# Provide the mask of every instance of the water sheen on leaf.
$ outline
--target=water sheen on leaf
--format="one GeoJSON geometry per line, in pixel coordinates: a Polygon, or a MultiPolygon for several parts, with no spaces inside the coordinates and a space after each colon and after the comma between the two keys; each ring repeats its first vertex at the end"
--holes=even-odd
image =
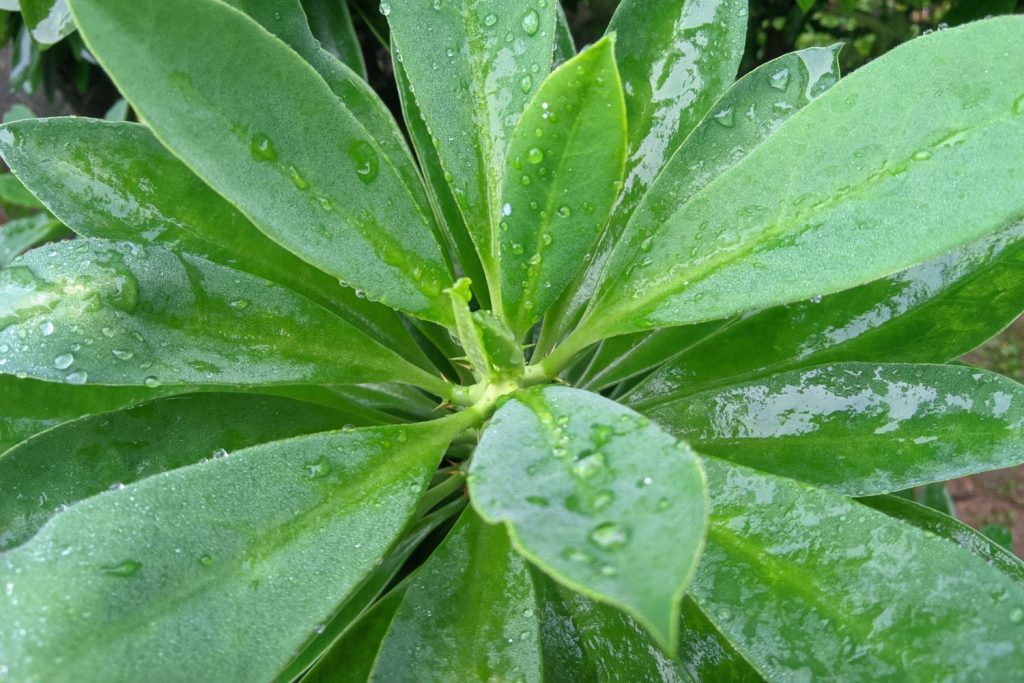
{"type": "Polygon", "coordinates": [[[636,413],[598,395],[562,387],[549,387],[517,393],[498,410],[483,436],[470,468],[470,490],[474,506],[487,521],[506,523],[516,548],[557,580],[596,599],[624,608],[644,625],[665,649],[673,652],[678,631],[679,603],[699,556],[705,521],[706,502],[701,468],[691,450],[636,413]]]}

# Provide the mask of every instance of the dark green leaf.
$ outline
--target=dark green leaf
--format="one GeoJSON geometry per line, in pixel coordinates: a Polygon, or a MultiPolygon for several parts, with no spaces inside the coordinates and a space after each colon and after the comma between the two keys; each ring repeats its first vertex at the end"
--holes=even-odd
{"type": "Polygon", "coordinates": [[[30,192],[26,189],[22,183],[17,177],[10,173],[0,174],[0,202],[10,205],[15,205],[30,208],[43,208],[43,204],[30,192]]]}
{"type": "MultiPolygon", "coordinates": [[[[610,260],[601,294],[575,343],[653,327],[686,324],[832,293],[881,278],[997,232],[1024,214],[1024,199],[1017,190],[1024,177],[1016,152],[1024,143],[1024,49],[1024,18],[999,18],[925,36],[895,50],[840,82],[791,118],[761,146],[680,206],[667,181],[652,188],[610,260]],[[893,121],[900,121],[901,136],[891,135],[893,121]],[[1020,75],[1007,82],[1004,73],[1020,75]]],[[[725,108],[713,114],[720,126],[730,128],[745,112],[725,108]]]]}
{"type": "Polygon", "coordinates": [[[637,387],[625,398],[631,406],[646,407],[734,382],[739,378],[750,379],[778,372],[840,361],[947,362],[974,349],[1014,320],[1024,306],[1024,222],[1015,227],[902,273],[824,298],[766,310],[740,320],[716,336],[685,351],[637,387]]]}
{"type": "Polygon", "coordinates": [[[240,451],[229,457],[168,472],[79,503],[53,519],[29,543],[0,555],[0,581],[7,587],[0,599],[0,639],[8,675],[18,680],[139,680],[172,668],[176,678],[202,680],[266,680],[278,673],[385,554],[406,524],[451,437],[466,424],[457,420],[427,425],[379,428],[301,437],[240,451]]]}
{"type": "Polygon", "coordinates": [[[591,597],[623,608],[651,630],[664,649],[673,650],[678,632],[679,602],[699,557],[707,506],[701,469],[692,451],[641,416],[598,395],[562,387],[550,387],[522,392],[507,401],[495,414],[473,458],[469,479],[473,505],[487,521],[507,523],[515,547],[558,581],[591,597]]]}
{"type": "Polygon", "coordinates": [[[705,460],[713,503],[706,550],[689,594],[736,649],[771,680],[906,680],[1013,680],[1020,671],[1020,641],[1024,623],[1024,589],[977,557],[943,540],[844,498],[711,458],[705,460]]]}
{"type": "Polygon", "coordinates": [[[76,240],[33,250],[0,274],[0,344],[7,350],[0,355],[0,371],[73,384],[210,386],[215,385],[336,384],[394,380],[419,384],[445,395],[447,384],[410,364],[316,304],[271,282],[186,254],[178,254],[159,247],[141,247],[98,240],[76,240]]]}
{"type": "Polygon", "coordinates": [[[950,10],[943,15],[943,22],[951,26],[955,26],[972,21],[980,20],[990,16],[1012,13],[1017,5],[1017,0],[958,0],[950,10]]]}
{"type": "Polygon", "coordinates": [[[506,151],[521,112],[551,68],[556,20],[555,2],[547,2],[543,6],[524,0],[482,0],[473,3],[387,2],[381,4],[390,24],[392,44],[410,81],[416,85],[415,96],[457,200],[481,258],[493,295],[498,283],[498,232],[501,219],[500,172],[505,167],[506,151]]]}
{"type": "Polygon", "coordinates": [[[61,509],[84,499],[159,473],[228,454],[239,449],[301,435],[333,430],[358,422],[358,417],[307,403],[281,398],[222,393],[163,399],[123,411],[87,417],[58,426],[23,443],[0,457],[0,551],[22,544],[61,509]]]}
{"type": "Polygon", "coordinates": [[[309,25],[314,35],[323,48],[342,61],[362,77],[366,79],[366,65],[346,0],[302,0],[302,6],[308,19],[309,25]]]}
{"type": "Polygon", "coordinates": [[[395,165],[383,146],[301,58],[243,14],[215,0],[184,0],[170,4],[157,0],[72,0],[71,5],[86,41],[134,107],[156,133],[196,174],[233,203],[265,233],[308,262],[366,292],[369,297],[414,315],[446,324],[449,312],[440,290],[451,283],[450,276],[432,232],[432,221],[418,201],[423,191],[408,187],[406,174],[395,165]],[[306,132],[313,129],[326,144],[313,143],[306,132]],[[211,73],[210,63],[225,66],[211,73]]]}
{"type": "Polygon", "coordinates": [[[70,236],[69,232],[62,223],[45,212],[12,220],[0,226],[0,268],[5,268],[19,255],[40,244],[70,236]]]}
{"type": "Polygon", "coordinates": [[[625,102],[615,62],[614,40],[607,37],[558,68],[545,80],[521,117],[511,138],[501,194],[502,216],[498,246],[501,272],[502,310],[514,332],[521,336],[544,314],[586,262],[620,191],[627,147],[625,102]]]}
{"type": "Polygon", "coordinates": [[[505,325],[489,310],[470,311],[471,294],[469,281],[463,277],[448,292],[452,300],[457,333],[465,349],[466,358],[476,377],[495,383],[505,380],[516,380],[523,375],[525,368],[525,359],[522,347],[505,325]]]}
{"type": "Polygon", "coordinates": [[[965,366],[916,365],[847,363],[783,373],[706,392],[645,411],[647,415],[699,451],[771,473],[786,476],[846,495],[873,495],[1024,463],[1024,451],[1020,447],[1024,431],[1024,387],[1004,376],[965,366]]]}
{"type": "MultiPolygon", "coordinates": [[[[917,502],[945,515],[954,518],[956,517],[956,511],[954,502],[950,493],[944,481],[926,484],[915,491],[915,497],[917,502]]],[[[1024,462],[1024,454],[1020,457],[1024,462]]],[[[985,470],[998,468],[989,467],[985,470]]]]}
{"type": "Polygon", "coordinates": [[[513,552],[505,528],[486,525],[468,508],[443,543],[410,581],[404,597],[380,646],[370,681],[419,680],[490,680],[511,677],[526,681],[541,681],[539,621],[535,591],[526,562],[513,552]]]}
{"type": "Polygon", "coordinates": [[[30,30],[33,40],[43,45],[55,44],[76,29],[65,0],[19,0],[22,17],[30,30]]]}

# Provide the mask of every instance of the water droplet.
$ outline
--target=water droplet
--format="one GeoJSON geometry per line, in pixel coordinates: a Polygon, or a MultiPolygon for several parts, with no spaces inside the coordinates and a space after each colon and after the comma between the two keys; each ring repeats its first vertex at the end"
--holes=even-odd
{"type": "Polygon", "coordinates": [[[1024,114],[1024,95],[1021,95],[1014,103],[1012,109],[1013,113],[1019,115],[1024,114]]]}
{"type": "Polygon", "coordinates": [[[521,184],[525,186],[526,186],[530,185],[532,181],[529,175],[523,175],[521,178],[521,184]]]}
{"type": "Polygon", "coordinates": [[[523,17],[521,23],[522,29],[527,35],[532,36],[538,32],[540,24],[540,14],[535,10],[530,9],[523,17]]]}
{"type": "Polygon", "coordinates": [[[122,490],[125,488],[125,484],[120,482],[117,482],[109,486],[109,490],[113,491],[117,491],[122,490]]]}
{"type": "Polygon", "coordinates": [[[734,126],[734,112],[732,108],[728,108],[718,112],[713,115],[715,121],[724,127],[731,128],[734,126]]]}
{"type": "Polygon", "coordinates": [[[520,83],[521,90],[524,94],[528,94],[532,90],[533,84],[533,79],[531,75],[526,75],[521,78],[520,83]]]}
{"type": "Polygon", "coordinates": [[[589,540],[600,548],[607,550],[616,550],[625,546],[629,540],[629,531],[624,525],[614,522],[606,522],[595,527],[591,532],[589,536],[589,540]]]}
{"type": "Polygon", "coordinates": [[[390,15],[391,11],[391,7],[390,3],[386,2],[381,2],[379,6],[379,10],[382,15],[386,17],[390,15]]]}
{"type": "Polygon", "coordinates": [[[616,576],[618,572],[616,568],[610,565],[605,565],[601,567],[600,572],[603,576],[610,577],[616,576]]]}
{"type": "Polygon", "coordinates": [[[589,479],[605,469],[606,465],[606,460],[604,455],[598,451],[584,456],[578,460],[573,465],[573,471],[574,475],[582,479],[589,479]]]}
{"type": "Polygon", "coordinates": [[[140,570],[142,565],[138,561],[129,559],[114,565],[103,566],[101,570],[106,574],[119,577],[130,577],[134,575],[140,570]]]}
{"type": "Polygon", "coordinates": [[[312,479],[317,479],[325,477],[329,474],[331,469],[329,461],[325,458],[321,458],[314,463],[313,463],[306,466],[306,472],[308,477],[312,479]]]}
{"type": "Polygon", "coordinates": [[[540,148],[534,147],[529,150],[527,155],[527,159],[531,164],[536,165],[542,163],[545,157],[544,152],[540,148]]]}
{"type": "Polygon", "coordinates": [[[541,237],[542,244],[546,246],[550,246],[553,241],[553,237],[548,233],[544,233],[541,237]]]}
{"type": "Polygon", "coordinates": [[[637,482],[637,487],[644,488],[649,486],[653,484],[653,478],[649,476],[645,476],[637,482]]]}
{"type": "Polygon", "coordinates": [[[199,559],[200,564],[205,567],[209,567],[213,564],[213,560],[212,556],[208,554],[203,554],[199,559]]]}
{"type": "Polygon", "coordinates": [[[662,498],[656,503],[656,508],[658,511],[662,511],[666,510],[670,508],[672,504],[671,500],[667,498],[662,498]]]}
{"type": "Polygon", "coordinates": [[[560,217],[567,218],[572,215],[572,211],[570,207],[566,205],[562,205],[558,210],[558,214],[560,217]]]}
{"type": "Polygon", "coordinates": [[[916,161],[923,161],[928,160],[932,158],[932,152],[927,150],[922,150],[914,153],[912,158],[916,161]]]}
{"type": "Polygon", "coordinates": [[[524,248],[522,244],[518,243],[511,244],[511,251],[513,254],[520,255],[524,253],[524,248]]]}
{"type": "Polygon", "coordinates": [[[528,265],[534,266],[538,265],[542,262],[542,258],[541,254],[535,252],[528,261],[528,265]]]}
{"type": "Polygon", "coordinates": [[[229,305],[232,309],[239,310],[244,310],[249,307],[250,303],[247,299],[240,299],[231,301],[229,305]]]}
{"type": "Polygon", "coordinates": [[[69,368],[74,362],[74,356],[69,353],[65,354],[62,354],[56,357],[53,363],[55,368],[63,370],[69,368]]]}
{"type": "Polygon", "coordinates": [[[599,511],[608,507],[615,499],[614,493],[610,490],[605,490],[596,494],[591,501],[591,505],[594,510],[599,511]]]}
{"type": "Polygon", "coordinates": [[[378,154],[368,142],[359,140],[352,143],[349,148],[349,155],[355,163],[357,176],[363,183],[368,185],[376,179],[380,170],[380,160],[378,154]]]}
{"type": "Polygon", "coordinates": [[[534,615],[534,611],[528,608],[523,610],[523,616],[527,618],[532,618],[534,615]]]}
{"type": "Polygon", "coordinates": [[[55,328],[54,324],[50,321],[44,321],[40,326],[40,333],[45,337],[51,336],[54,332],[55,328]]]}
{"type": "Polygon", "coordinates": [[[824,298],[820,295],[816,295],[809,300],[813,304],[820,304],[823,299],[824,298]]]}
{"type": "Polygon", "coordinates": [[[162,383],[160,381],[157,377],[153,376],[147,376],[143,381],[144,385],[149,388],[155,388],[160,387],[162,383]]]}
{"type": "Polygon", "coordinates": [[[543,507],[548,507],[550,503],[549,499],[541,496],[531,495],[526,497],[526,501],[531,504],[536,506],[543,507]]]}
{"type": "Polygon", "coordinates": [[[230,453],[225,449],[221,448],[216,450],[212,453],[212,459],[221,459],[229,457],[230,453]]]}
{"type": "Polygon", "coordinates": [[[293,166],[288,166],[289,176],[296,187],[301,190],[305,190],[309,188],[310,184],[297,168],[293,166]]]}
{"type": "Polygon", "coordinates": [[[1017,608],[1010,612],[1010,619],[1012,623],[1016,624],[1020,624],[1024,623],[1024,609],[1017,608]]]}
{"type": "Polygon", "coordinates": [[[130,351],[126,350],[117,349],[113,349],[112,353],[115,357],[120,360],[129,360],[134,357],[134,353],[130,351]]]}
{"type": "Polygon", "coordinates": [[[497,24],[498,18],[496,14],[491,13],[486,16],[483,21],[484,25],[488,27],[492,27],[497,24]]]}
{"type": "Polygon", "coordinates": [[[607,444],[615,434],[614,428],[608,425],[596,424],[592,426],[591,435],[591,441],[599,448],[607,444]]]}
{"type": "Polygon", "coordinates": [[[786,68],[784,68],[778,72],[777,72],[770,77],[770,86],[778,90],[785,90],[788,86],[790,79],[790,71],[786,68]]]}
{"type": "Polygon", "coordinates": [[[65,376],[65,382],[74,385],[82,385],[86,384],[88,377],[87,372],[83,370],[76,370],[65,376]]]}
{"type": "Polygon", "coordinates": [[[278,157],[277,153],[269,137],[263,134],[257,134],[252,139],[250,149],[252,155],[257,161],[270,162],[276,161],[278,157]]]}
{"type": "Polygon", "coordinates": [[[512,207],[510,203],[505,203],[502,208],[502,214],[505,218],[511,216],[512,212],[512,207]]]}
{"type": "Polygon", "coordinates": [[[591,564],[594,562],[594,558],[584,552],[572,548],[564,549],[561,554],[564,559],[583,564],[591,564]]]}

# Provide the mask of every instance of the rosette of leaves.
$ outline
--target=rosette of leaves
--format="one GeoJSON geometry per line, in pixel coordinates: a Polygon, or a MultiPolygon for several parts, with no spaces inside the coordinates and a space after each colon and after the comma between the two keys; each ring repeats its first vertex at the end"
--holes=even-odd
{"type": "Polygon", "coordinates": [[[1024,301],[1024,19],[996,18],[920,38],[840,81],[833,48],[787,54],[734,82],[747,25],[739,0],[623,2],[603,39],[577,53],[551,0],[394,0],[384,5],[409,140],[357,73],[316,43],[298,0],[69,0],[78,29],[145,125],[66,119],[15,122],[0,128],[1,153],[30,191],[81,239],[40,247],[0,271],[0,437],[0,678],[11,680],[795,680],[1011,680],[1021,672],[1024,602],[1020,561],[955,520],[889,493],[1023,461],[1024,389],[1008,379],[952,361],[1013,321],[1024,301]]]}

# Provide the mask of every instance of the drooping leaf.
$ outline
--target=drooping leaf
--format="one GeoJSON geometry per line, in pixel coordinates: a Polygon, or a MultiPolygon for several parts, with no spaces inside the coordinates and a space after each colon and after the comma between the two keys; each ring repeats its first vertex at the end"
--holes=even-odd
{"type": "Polygon", "coordinates": [[[416,85],[415,97],[455,196],[477,248],[492,290],[498,283],[497,247],[501,208],[500,193],[500,170],[505,167],[506,151],[521,112],[551,68],[556,20],[555,2],[541,4],[523,0],[483,0],[471,3],[390,2],[381,4],[390,24],[392,44],[410,81],[416,85]]]}
{"type": "Polygon", "coordinates": [[[467,509],[443,543],[410,581],[404,597],[380,646],[370,681],[408,680],[412,671],[423,680],[488,680],[514,675],[521,681],[540,681],[542,677],[536,596],[527,563],[513,551],[503,527],[487,526],[471,509],[467,509]],[[425,659],[426,652],[439,653],[425,659]]]}
{"type": "Polygon", "coordinates": [[[382,302],[413,315],[446,324],[449,313],[439,292],[452,281],[432,232],[432,220],[419,203],[417,194],[382,146],[306,62],[244,14],[215,0],[185,0],[169,4],[156,0],[73,0],[70,4],[86,42],[157,137],[178,155],[196,174],[233,203],[267,235],[312,264],[382,302]],[[311,144],[307,132],[312,129],[331,144],[311,144]],[[210,73],[209,63],[223,64],[225,68],[210,73]]]}
{"type": "Polygon", "coordinates": [[[706,506],[703,479],[699,465],[691,450],[633,411],[597,395],[561,387],[549,387],[518,393],[496,412],[473,457],[469,479],[473,503],[485,520],[507,524],[515,547],[558,581],[593,598],[624,608],[654,634],[661,646],[672,652],[678,632],[679,602],[700,554],[706,506]]]}
{"type": "Polygon", "coordinates": [[[222,385],[339,384],[380,381],[410,382],[447,394],[447,384],[404,360],[316,304],[271,282],[186,254],[180,254],[157,247],[142,247],[99,240],[74,240],[31,251],[0,274],[0,343],[7,350],[0,355],[0,372],[74,384],[211,386],[222,385]]]}
{"type": "Polygon", "coordinates": [[[823,298],[770,309],[745,317],[712,339],[686,350],[631,391],[625,401],[635,407],[646,407],[745,379],[833,362],[852,361],[943,363],[959,357],[980,345],[1012,322],[1024,308],[1024,222],[1010,229],[917,267],[860,287],[823,298]]]}
{"type": "Polygon", "coordinates": [[[363,78],[366,79],[366,64],[346,1],[330,0],[302,0],[302,5],[313,33],[323,48],[342,61],[363,78]]]}
{"type": "Polygon", "coordinates": [[[644,413],[701,452],[847,495],[863,496],[890,492],[1024,463],[1024,387],[1007,377],[965,366],[846,363],[783,373],[714,390],[658,406],[644,413]]]}
{"type": "Polygon", "coordinates": [[[946,539],[979,556],[991,565],[1024,585],[1024,561],[1002,546],[964,523],[924,505],[896,496],[876,496],[858,500],[863,504],[902,521],[946,539]]]}
{"type": "Polygon", "coordinates": [[[734,647],[771,681],[802,678],[840,680],[904,680],[909,672],[919,680],[967,679],[1010,680],[1020,671],[1020,636],[1024,621],[1024,588],[977,557],[941,539],[841,497],[709,457],[705,462],[713,501],[707,546],[689,594],[734,647]]]}
{"type": "Polygon", "coordinates": [[[501,193],[502,213],[498,242],[501,276],[502,310],[513,331],[522,335],[542,316],[586,262],[618,196],[624,168],[627,144],[625,102],[615,63],[614,40],[607,37],[558,68],[543,83],[527,107],[511,137],[501,193]]]}
{"type": "Polygon", "coordinates": [[[282,669],[322,623],[383,557],[407,522],[451,437],[465,425],[456,420],[426,425],[377,428],[301,437],[244,450],[227,457],[165,473],[79,503],[56,517],[25,545],[0,555],[0,574],[6,589],[0,599],[0,651],[10,676],[19,680],[138,680],[158,671],[173,671],[176,678],[266,680],[282,669]]]}
{"type": "Polygon", "coordinates": [[[265,236],[233,206],[210,189],[183,164],[170,154],[144,126],[127,123],[113,123],[83,118],[30,119],[0,128],[0,155],[56,216],[81,235],[165,246],[196,254],[218,263],[250,272],[309,296],[383,344],[409,355],[411,360],[430,367],[393,311],[360,297],[333,278],[296,257],[265,236]]]}
{"type": "MultiPolygon", "coordinates": [[[[993,234],[1024,215],[1024,200],[1017,191],[1024,173],[1016,151],[1024,140],[1024,18],[1005,17],[921,37],[893,51],[840,82],[795,115],[756,150],[680,206],[668,180],[655,185],[635,214],[608,265],[602,291],[575,343],[651,327],[687,324],[832,293],[892,274],[993,234]],[[892,122],[899,120],[905,134],[890,136],[892,122]],[[1008,82],[1003,73],[1020,75],[1008,82]]],[[[722,108],[713,115],[727,129],[744,113],[722,108]]]]}
{"type": "Polygon", "coordinates": [[[162,399],[130,409],[87,417],[55,427],[15,447],[0,457],[0,551],[23,543],[59,511],[78,501],[150,476],[212,458],[225,457],[236,450],[291,437],[334,430],[359,423],[359,417],[291,399],[236,394],[206,394],[162,399]]]}
{"type": "Polygon", "coordinates": [[[69,236],[69,232],[62,223],[46,213],[39,213],[30,216],[11,220],[0,226],[0,268],[5,268],[19,255],[40,244],[69,236]]]}
{"type": "Polygon", "coordinates": [[[65,0],[19,0],[19,6],[24,20],[31,33],[32,39],[43,45],[50,45],[58,42],[75,30],[75,26],[65,0]]]}

